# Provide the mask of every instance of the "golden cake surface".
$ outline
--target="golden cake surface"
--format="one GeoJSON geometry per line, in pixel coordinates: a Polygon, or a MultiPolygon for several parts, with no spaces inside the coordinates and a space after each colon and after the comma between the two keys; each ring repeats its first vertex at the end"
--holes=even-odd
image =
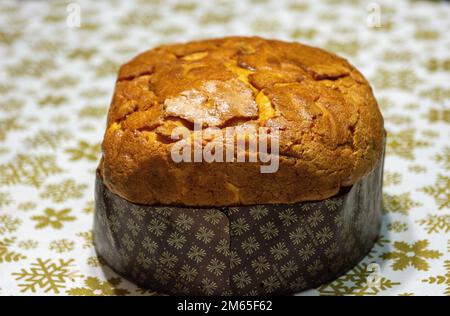
{"type": "Polygon", "coordinates": [[[341,187],[351,185],[370,172],[381,158],[384,137],[383,120],[370,86],[361,73],[344,59],[320,49],[300,44],[252,37],[229,37],[225,38],[161,46],[140,54],[120,69],[111,106],[108,114],[107,127],[102,145],[103,155],[99,170],[105,184],[111,191],[132,202],[145,204],[208,206],[290,203],[324,199],[335,195],[341,187]],[[280,131],[279,142],[279,167],[275,173],[261,173],[259,162],[175,162],[171,156],[171,150],[177,141],[170,138],[173,128],[183,126],[190,130],[199,119],[205,128],[223,129],[233,126],[246,126],[276,128],[280,131]]]}

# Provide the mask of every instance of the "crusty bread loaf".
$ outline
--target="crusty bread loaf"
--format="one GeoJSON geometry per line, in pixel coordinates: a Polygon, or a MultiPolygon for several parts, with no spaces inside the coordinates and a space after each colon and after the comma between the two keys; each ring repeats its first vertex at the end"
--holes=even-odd
{"type": "Polygon", "coordinates": [[[369,84],[361,74],[344,59],[320,49],[300,44],[252,37],[227,37],[227,38],[161,46],[143,53],[121,67],[108,117],[99,172],[106,186],[113,192],[132,202],[144,204],[207,206],[289,203],[324,199],[336,194],[342,186],[352,185],[370,172],[381,158],[384,137],[383,120],[369,84]],[[212,162],[173,162],[170,150],[176,141],[169,138],[173,127],[184,126],[190,129],[197,118],[201,118],[205,125],[222,128],[240,125],[275,127],[280,128],[279,169],[274,173],[261,173],[259,162],[212,162]]]}

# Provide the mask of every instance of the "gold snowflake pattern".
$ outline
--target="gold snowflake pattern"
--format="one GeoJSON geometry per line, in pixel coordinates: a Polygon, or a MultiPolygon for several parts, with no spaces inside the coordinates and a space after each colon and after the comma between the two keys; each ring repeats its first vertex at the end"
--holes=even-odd
{"type": "Polygon", "coordinates": [[[13,217],[7,214],[2,214],[4,215],[0,215],[0,235],[7,233],[12,233],[16,231],[22,222],[19,218],[13,217]]]}
{"type": "Polygon", "coordinates": [[[35,228],[40,229],[50,227],[55,229],[59,229],[63,228],[65,222],[70,222],[75,221],[76,218],[74,216],[70,216],[71,209],[67,208],[57,211],[52,208],[46,208],[43,215],[35,215],[30,218],[38,223],[35,226],[35,228]]]}
{"type": "Polygon", "coordinates": [[[439,210],[447,209],[450,208],[450,177],[439,173],[437,179],[434,185],[431,185],[423,187],[420,190],[434,198],[438,206],[439,210]]]}
{"type": "Polygon", "coordinates": [[[387,155],[395,155],[408,160],[412,160],[415,158],[414,151],[417,148],[422,148],[430,146],[430,143],[426,141],[417,139],[416,135],[416,131],[413,129],[408,129],[397,132],[388,132],[387,139],[387,155]]]}
{"type": "Polygon", "coordinates": [[[290,38],[295,39],[305,38],[308,39],[312,39],[316,36],[317,32],[316,30],[311,28],[303,29],[297,28],[292,31],[290,35],[290,38]]]}
{"type": "Polygon", "coordinates": [[[1,156],[5,155],[10,152],[10,148],[4,147],[0,147],[0,156],[1,156]]]}
{"type": "Polygon", "coordinates": [[[198,272],[196,268],[192,267],[189,265],[185,264],[180,270],[179,274],[181,278],[189,282],[192,282],[198,274],[198,272]]]}
{"type": "Polygon", "coordinates": [[[57,107],[61,106],[69,101],[68,100],[64,95],[57,95],[49,94],[42,98],[38,101],[39,106],[44,107],[46,106],[57,107]]]}
{"type": "Polygon", "coordinates": [[[398,233],[403,232],[408,230],[408,226],[407,223],[399,221],[393,221],[387,225],[387,229],[390,231],[392,231],[398,233]]]}
{"type": "MultiPolygon", "coordinates": [[[[450,89],[446,81],[437,79],[447,75],[450,68],[450,59],[432,47],[439,48],[446,37],[441,28],[430,28],[431,15],[438,23],[449,16],[442,6],[431,1],[418,8],[411,6],[407,16],[402,16],[404,5],[383,5],[382,25],[369,31],[376,36],[393,37],[397,23],[409,27],[411,38],[399,38],[395,48],[361,42],[355,35],[355,28],[337,24],[339,13],[333,9],[347,6],[360,4],[361,0],[352,0],[346,5],[337,0],[330,0],[318,7],[309,2],[289,0],[275,7],[286,14],[311,15],[343,36],[338,38],[326,37],[324,31],[315,26],[304,28],[281,24],[276,11],[269,20],[255,14],[247,29],[262,32],[269,36],[281,35],[299,41],[321,42],[326,48],[351,56],[364,67],[361,52],[378,57],[370,82],[380,92],[378,97],[389,133],[387,140],[387,158],[394,158],[394,168],[387,162],[384,178],[384,208],[390,240],[376,245],[368,256],[378,259],[382,252],[401,252],[393,246],[395,241],[413,232],[419,234],[418,239],[424,239],[423,235],[432,234],[433,240],[426,249],[442,250],[434,245],[449,233],[449,188],[447,171],[450,167],[450,146],[445,146],[447,125],[450,120],[450,89]],[[419,61],[420,71],[406,67],[414,60],[414,54],[406,45],[411,41],[425,52],[419,61]],[[403,102],[397,95],[415,90],[414,102],[403,102]],[[437,14],[419,15],[423,10],[437,14]],[[404,164],[404,168],[396,169],[395,163],[404,164]],[[423,85],[425,77],[432,78],[423,85]],[[432,199],[420,199],[426,195],[432,199]]],[[[78,184],[69,160],[86,162],[97,161],[100,151],[79,148],[82,141],[93,147],[96,141],[89,137],[103,128],[96,122],[105,116],[107,109],[103,102],[110,92],[101,84],[81,85],[74,74],[59,67],[65,60],[87,65],[92,76],[106,79],[116,76],[119,60],[135,54],[137,47],[123,45],[115,50],[117,56],[95,59],[104,53],[94,47],[71,45],[58,59],[52,58],[67,41],[43,32],[46,36],[36,38],[30,45],[30,52],[39,52],[35,57],[26,52],[3,67],[10,80],[0,83],[0,143],[0,169],[0,242],[14,240],[7,250],[29,255],[39,251],[49,251],[49,240],[20,234],[39,222],[29,218],[33,215],[41,215],[46,207],[53,207],[57,210],[70,206],[41,205],[34,200],[43,193],[47,184],[55,185],[64,179],[53,177],[64,171],[78,184]],[[17,201],[16,189],[23,185],[31,192],[17,201]],[[10,141],[20,146],[10,146],[10,141]],[[17,159],[20,154],[28,157],[17,159]],[[28,104],[32,98],[36,104],[28,104]],[[31,114],[33,108],[40,110],[31,114]]],[[[118,17],[120,26],[137,30],[156,26],[159,35],[154,38],[155,42],[169,41],[201,26],[211,26],[231,30],[239,17],[233,14],[233,6],[227,4],[219,11],[196,1],[178,2],[166,7],[173,16],[194,15],[199,18],[186,28],[165,24],[163,15],[158,11],[159,1],[139,1],[141,5],[118,17]]],[[[379,288],[366,287],[365,263],[361,264],[361,277],[354,277],[357,267],[344,277],[347,281],[326,288],[320,295],[371,295],[382,294],[411,295],[429,293],[450,295],[450,262],[425,258],[429,265],[429,273],[419,277],[414,289],[406,287],[411,283],[398,284],[403,273],[386,275],[392,280],[383,279],[379,288]]],[[[296,212],[278,212],[275,227],[265,221],[257,228],[267,236],[266,240],[245,239],[245,251],[252,254],[255,248],[268,250],[264,256],[255,256],[245,269],[264,272],[273,244],[265,245],[266,241],[278,239],[273,236],[301,219],[313,224],[321,223],[320,217],[303,218],[296,212]]],[[[21,7],[0,4],[1,11],[8,15],[0,32],[0,41],[8,54],[25,39],[24,26],[27,20],[21,7]]],[[[149,239],[141,241],[156,258],[166,250],[175,251],[192,247],[183,238],[183,233],[191,229],[198,230],[197,222],[188,213],[177,216],[167,249],[161,249],[149,239]]],[[[64,23],[64,16],[57,13],[66,8],[64,3],[52,3],[46,10],[42,10],[38,30],[64,23]]],[[[309,233],[300,227],[290,233],[289,239],[305,257],[311,254],[309,233]]],[[[78,247],[92,248],[92,233],[80,225],[81,234],[66,235],[62,228],[54,238],[66,238],[78,247]]],[[[99,8],[92,5],[79,31],[85,34],[103,32],[102,19],[94,20],[99,8]]],[[[232,266],[239,267],[241,258],[230,250],[230,241],[224,239],[210,250],[229,256],[232,266]]],[[[83,201],[68,214],[79,219],[89,218],[94,212],[94,201],[83,201]]],[[[106,294],[87,284],[88,277],[83,277],[84,284],[66,285],[62,293],[77,289],[96,292],[88,295],[121,295],[117,293],[106,294]]],[[[186,283],[199,275],[194,261],[180,270],[180,277],[186,283]]],[[[102,38],[113,47],[127,39],[126,33],[107,33],[102,38]]],[[[252,220],[259,221],[270,213],[263,205],[249,209],[252,220]]],[[[102,265],[102,259],[94,256],[80,260],[96,270],[102,265]]],[[[202,257],[201,248],[192,249],[191,255],[207,265],[212,260],[205,253],[202,257]]],[[[113,288],[130,289],[114,280],[92,277],[100,285],[111,283],[113,288]]],[[[276,277],[264,277],[260,283],[268,289],[280,286],[276,277]]],[[[203,293],[214,294],[217,285],[205,279],[203,293]]],[[[8,294],[8,283],[17,288],[17,283],[4,277],[0,294],[8,294]]],[[[248,222],[239,221],[234,224],[234,233],[246,232],[248,222]]],[[[237,285],[245,287],[246,276],[244,272],[235,280],[237,285]]],[[[243,6],[257,5],[263,7],[265,1],[253,0],[243,6]]],[[[287,264],[280,268],[281,273],[290,273],[292,266],[287,264]]],[[[205,214],[208,222],[216,223],[217,215],[205,214]]],[[[137,289],[136,294],[154,294],[149,290],[137,289]]],[[[319,237],[327,239],[329,234],[325,230],[319,237]]],[[[417,240],[405,240],[411,248],[417,240]]],[[[394,263],[396,259],[386,259],[385,265],[394,263]]],[[[14,267],[14,263],[4,262],[3,266],[14,267]]],[[[64,222],[64,229],[74,226],[64,222]]],[[[162,259],[171,261],[167,253],[162,259]]],[[[49,196],[46,202],[56,202],[49,196]]],[[[210,266],[215,272],[216,262],[210,266]]],[[[209,247],[214,240],[203,246],[209,247]]],[[[21,259],[20,264],[29,264],[21,259]]],[[[5,247],[0,246],[1,255],[5,247]]],[[[157,233],[160,226],[154,226],[157,233]]]]}
{"type": "Polygon", "coordinates": [[[94,201],[90,200],[92,201],[88,201],[85,205],[83,209],[83,212],[86,214],[92,214],[94,211],[95,205],[94,201]]]}
{"type": "Polygon", "coordinates": [[[359,42],[354,40],[352,41],[340,41],[333,39],[331,39],[326,42],[324,46],[326,50],[327,49],[333,52],[348,56],[355,56],[358,52],[360,48],[360,44],[359,42]]]}
{"type": "MultiPolygon", "coordinates": [[[[80,93],[80,95],[86,98],[90,99],[92,98],[103,97],[107,96],[108,92],[108,91],[97,88],[99,87],[94,87],[84,90],[83,89],[80,93]]],[[[105,107],[105,111],[107,110],[105,107]]]]}
{"type": "MultiPolygon", "coordinates": [[[[56,125],[62,126],[66,124],[70,123],[70,118],[67,116],[63,114],[59,114],[52,116],[50,119],[51,122],[56,125]]],[[[45,145],[44,148],[45,146],[49,147],[49,145],[45,145]]]]}
{"type": "Polygon", "coordinates": [[[374,86],[384,89],[398,88],[399,89],[407,90],[414,86],[420,82],[420,80],[416,74],[412,69],[396,70],[391,70],[386,68],[382,68],[377,71],[375,76],[373,79],[374,86]]]}
{"type": "Polygon", "coordinates": [[[236,284],[237,288],[243,288],[246,286],[251,283],[251,279],[247,271],[243,270],[233,276],[233,282],[236,284]]]}
{"type": "Polygon", "coordinates": [[[443,152],[435,155],[434,159],[438,164],[442,165],[445,170],[449,171],[450,169],[450,146],[449,148],[448,146],[443,149],[443,152]]]}
{"type": "Polygon", "coordinates": [[[17,205],[17,209],[23,211],[29,211],[34,209],[38,206],[37,205],[35,202],[31,201],[24,201],[26,202],[22,202],[18,204],[17,205]]]}
{"type": "Polygon", "coordinates": [[[155,218],[151,220],[148,226],[148,230],[152,233],[157,236],[161,236],[164,231],[166,228],[166,224],[163,222],[155,218]]]}
{"type": "Polygon", "coordinates": [[[383,185],[386,186],[397,185],[401,183],[401,178],[402,178],[401,174],[397,172],[393,172],[385,171],[384,174],[384,178],[383,185]]]}
{"type": "MultiPolygon", "coordinates": [[[[16,113],[23,109],[24,105],[24,101],[18,98],[12,97],[10,98],[2,98],[2,100],[0,100],[0,111],[4,112],[5,113],[16,113]]],[[[4,96],[9,91],[14,88],[14,86],[8,85],[0,84],[0,91],[4,96]]]]}
{"type": "Polygon", "coordinates": [[[441,71],[450,71],[450,59],[441,59],[431,58],[427,61],[426,65],[428,70],[432,72],[441,71]]]}
{"type": "Polygon", "coordinates": [[[383,59],[387,61],[395,61],[410,60],[412,55],[411,52],[407,51],[388,50],[386,51],[385,51],[383,55],[383,59]]]}
{"type": "Polygon", "coordinates": [[[206,270],[212,273],[217,276],[221,275],[223,272],[226,266],[225,267],[225,263],[217,259],[212,259],[208,265],[206,270]]]}
{"type": "Polygon", "coordinates": [[[96,277],[87,277],[84,281],[85,287],[80,287],[69,289],[66,293],[72,296],[121,296],[126,295],[130,293],[127,289],[120,288],[118,287],[122,281],[120,277],[115,277],[111,278],[106,281],[102,281],[96,277]]]}
{"type": "Polygon", "coordinates": [[[110,59],[104,59],[97,67],[95,71],[95,72],[98,77],[102,77],[110,75],[114,75],[116,74],[119,67],[119,65],[117,62],[110,59]]]}
{"type": "Polygon", "coordinates": [[[167,251],[165,251],[161,253],[159,260],[161,264],[169,268],[173,268],[173,267],[176,263],[178,260],[177,256],[167,251]]]}
{"type": "Polygon", "coordinates": [[[189,217],[189,216],[183,213],[179,215],[175,221],[175,222],[179,228],[185,231],[190,229],[192,226],[194,222],[193,218],[189,217]]]}
{"type": "Polygon", "coordinates": [[[243,234],[251,228],[248,227],[250,227],[245,218],[239,218],[236,220],[231,222],[230,226],[232,234],[236,236],[239,236],[243,234]]]}
{"type": "Polygon", "coordinates": [[[13,238],[8,238],[0,239],[0,263],[7,262],[16,262],[18,261],[26,258],[27,257],[22,254],[14,251],[10,249],[16,241],[16,237],[11,237],[13,238]]]}
{"type": "Polygon", "coordinates": [[[427,169],[425,166],[418,164],[411,164],[410,166],[409,164],[408,170],[412,172],[417,174],[424,173],[428,170],[427,169]]]}
{"type": "Polygon", "coordinates": [[[48,176],[62,172],[61,168],[59,168],[55,161],[55,156],[49,155],[32,155],[18,154],[8,163],[0,165],[0,185],[14,185],[19,184],[28,185],[39,188],[43,182],[48,176]]]}
{"type": "Polygon", "coordinates": [[[202,262],[206,254],[205,250],[198,247],[199,246],[193,245],[195,246],[192,246],[187,254],[190,259],[197,263],[202,262]]]}
{"type": "Polygon", "coordinates": [[[11,196],[9,192],[0,192],[0,208],[10,205],[12,201],[11,196]]]}
{"type": "Polygon", "coordinates": [[[201,226],[195,235],[197,239],[207,244],[211,241],[215,234],[214,233],[211,229],[205,228],[207,227],[201,226]]]}
{"type": "Polygon", "coordinates": [[[176,249],[181,249],[186,241],[186,239],[184,236],[177,232],[173,232],[170,236],[168,240],[168,244],[176,249]]]}
{"type": "Polygon", "coordinates": [[[443,254],[436,250],[431,250],[427,249],[429,244],[428,240],[420,240],[411,245],[406,242],[400,241],[394,242],[395,251],[383,253],[381,256],[382,259],[388,260],[392,260],[395,262],[391,265],[394,271],[403,270],[410,266],[418,270],[428,271],[429,267],[427,260],[440,258],[443,254]]]}
{"type": "Polygon", "coordinates": [[[232,17],[231,14],[224,12],[215,12],[209,11],[211,12],[206,12],[200,19],[200,24],[206,25],[213,24],[221,23],[226,23],[230,21],[232,17]]]}
{"type": "Polygon", "coordinates": [[[441,103],[443,103],[447,100],[450,99],[450,89],[442,87],[434,87],[428,90],[423,90],[420,94],[421,96],[429,98],[434,101],[441,103]]]}
{"type": "MultiPolygon", "coordinates": [[[[2,30],[1,32],[0,30],[0,37],[2,44],[9,45],[13,44],[14,43],[19,39],[21,38],[22,34],[21,32],[17,30],[11,31],[6,31],[2,30]]],[[[4,12],[6,13],[7,11],[5,10],[4,12]]],[[[9,12],[12,13],[16,13],[14,12],[9,12]]]]}
{"type": "Polygon", "coordinates": [[[52,293],[56,294],[60,293],[60,290],[66,287],[67,282],[76,280],[74,279],[79,276],[77,271],[74,271],[73,267],[74,259],[67,259],[69,260],[60,259],[57,261],[53,261],[50,259],[45,259],[37,258],[35,262],[31,263],[29,269],[22,269],[18,272],[12,274],[18,282],[18,286],[21,288],[21,292],[31,292],[35,293],[38,289],[42,289],[46,293],[52,292],[52,293]]]}
{"type": "Polygon", "coordinates": [[[297,222],[298,218],[293,209],[292,208],[288,208],[280,212],[279,217],[279,218],[282,222],[284,226],[289,226],[294,223],[297,222]]]}
{"type": "Polygon", "coordinates": [[[98,144],[91,144],[86,141],[82,140],[80,140],[77,147],[73,147],[65,150],[67,151],[64,151],[70,155],[70,160],[75,161],[85,159],[89,161],[97,161],[100,151],[100,145],[98,144]]]}
{"type": "Polygon", "coordinates": [[[377,257],[379,257],[379,251],[391,243],[391,241],[387,239],[384,235],[380,235],[376,241],[374,246],[373,246],[371,250],[367,256],[368,258],[373,259],[377,257]]]}
{"type": "Polygon", "coordinates": [[[22,249],[27,250],[35,249],[38,247],[39,243],[38,241],[30,239],[26,239],[28,240],[22,240],[18,243],[18,247],[22,249]]]}
{"type": "MultiPolygon", "coordinates": [[[[63,88],[66,87],[72,87],[77,85],[78,84],[78,80],[76,77],[72,76],[64,75],[66,76],[62,76],[48,79],[47,81],[47,85],[52,88],[57,89],[63,88]]],[[[62,45],[59,42],[58,45],[62,45]]]]}
{"type": "Polygon", "coordinates": [[[81,118],[100,118],[104,117],[106,112],[107,112],[107,108],[104,106],[85,106],[78,112],[78,116],[81,118]]]}
{"type": "Polygon", "coordinates": [[[46,185],[44,189],[41,193],[40,196],[44,198],[48,198],[52,200],[52,201],[56,203],[60,203],[66,201],[70,199],[75,199],[83,197],[83,191],[87,188],[87,184],[78,184],[72,179],[67,179],[58,183],[50,184],[46,185]]]}
{"type": "Polygon", "coordinates": [[[427,115],[428,121],[430,121],[432,123],[438,122],[440,121],[448,123],[450,123],[450,109],[448,109],[442,108],[444,109],[438,108],[431,108],[428,113],[427,115]]]}
{"type": "Polygon", "coordinates": [[[57,253],[64,253],[72,251],[75,247],[75,243],[73,241],[63,238],[65,239],[56,240],[52,241],[49,245],[49,249],[57,253]]]}
{"type": "Polygon", "coordinates": [[[255,220],[259,220],[268,214],[268,210],[267,207],[260,205],[256,205],[258,206],[251,207],[250,210],[250,214],[255,220]]]}
{"type": "Polygon", "coordinates": [[[269,240],[270,240],[276,237],[279,233],[279,231],[275,224],[271,221],[269,221],[260,227],[260,232],[264,238],[264,239],[269,240]]]}
{"type": "Polygon", "coordinates": [[[105,265],[106,263],[104,259],[102,257],[98,256],[92,256],[87,258],[87,264],[91,267],[100,267],[105,265]]]}
{"type": "Polygon", "coordinates": [[[413,119],[408,116],[397,114],[391,114],[389,115],[384,115],[384,118],[393,124],[399,125],[403,125],[402,124],[407,126],[411,124],[412,120],[413,119]]]}
{"type": "Polygon", "coordinates": [[[93,240],[93,236],[92,231],[84,231],[86,232],[81,232],[76,234],[77,236],[82,238],[84,241],[83,248],[89,248],[93,247],[94,243],[93,240]]]}
{"type": "Polygon", "coordinates": [[[386,213],[399,213],[404,215],[408,215],[411,209],[418,206],[421,206],[421,203],[416,201],[412,200],[409,193],[405,193],[397,195],[391,195],[387,193],[383,193],[383,211],[386,213]]]}
{"type": "Polygon", "coordinates": [[[281,285],[279,280],[274,276],[271,276],[261,282],[262,284],[262,285],[267,292],[271,292],[277,290],[280,286],[281,285]]]}
{"type": "Polygon", "coordinates": [[[70,59],[76,59],[80,58],[86,60],[90,59],[92,57],[97,53],[97,49],[93,48],[77,48],[70,51],[69,52],[67,57],[70,59]]]}
{"type": "Polygon", "coordinates": [[[205,278],[201,281],[203,293],[207,295],[212,295],[217,287],[217,284],[213,281],[212,281],[207,278],[205,278]]]}
{"type": "Polygon", "coordinates": [[[32,136],[28,137],[24,141],[28,148],[47,148],[55,150],[66,140],[70,139],[70,134],[66,131],[61,129],[56,131],[50,130],[41,130],[32,136]]]}
{"type": "Polygon", "coordinates": [[[438,139],[440,134],[440,133],[431,129],[424,129],[421,134],[425,137],[427,138],[434,139],[438,139]]]}
{"type": "Polygon", "coordinates": [[[450,296],[450,260],[446,260],[444,264],[445,271],[446,271],[445,275],[439,275],[430,277],[422,280],[424,282],[430,284],[436,284],[440,285],[441,284],[445,285],[444,295],[450,296]]]}
{"type": "Polygon", "coordinates": [[[280,260],[281,259],[289,254],[289,250],[283,242],[280,242],[270,248],[270,252],[276,260],[280,260]]]}
{"type": "Polygon", "coordinates": [[[262,273],[270,268],[270,264],[266,258],[267,257],[261,256],[257,257],[259,258],[254,259],[251,263],[252,268],[254,269],[257,274],[262,274],[262,273]]]}
{"type": "Polygon", "coordinates": [[[242,242],[241,247],[244,251],[248,255],[253,253],[259,249],[260,248],[260,244],[256,239],[254,236],[252,236],[242,242]]]}
{"type": "Polygon", "coordinates": [[[431,29],[425,29],[421,27],[421,28],[416,29],[414,36],[416,39],[423,40],[430,40],[437,39],[440,37],[440,33],[435,30],[431,29]]]}
{"type": "Polygon", "coordinates": [[[0,122],[0,141],[4,141],[9,133],[10,132],[14,131],[21,130],[25,127],[20,123],[16,117],[7,117],[9,118],[1,119],[0,122]]]}
{"type": "Polygon", "coordinates": [[[450,232],[450,216],[449,214],[441,215],[437,215],[429,214],[427,217],[416,221],[417,222],[422,226],[424,227],[428,234],[441,232],[446,233],[450,232]]]}
{"type": "Polygon", "coordinates": [[[214,209],[212,209],[206,211],[204,216],[203,217],[206,221],[214,225],[219,223],[223,215],[221,213],[214,209]]]}
{"type": "Polygon", "coordinates": [[[400,282],[395,282],[384,277],[380,277],[378,284],[372,284],[367,280],[370,273],[368,270],[368,264],[360,263],[344,275],[329,283],[316,288],[320,295],[332,295],[336,296],[349,295],[354,296],[375,295],[392,288],[395,286],[400,285],[400,282]]]}

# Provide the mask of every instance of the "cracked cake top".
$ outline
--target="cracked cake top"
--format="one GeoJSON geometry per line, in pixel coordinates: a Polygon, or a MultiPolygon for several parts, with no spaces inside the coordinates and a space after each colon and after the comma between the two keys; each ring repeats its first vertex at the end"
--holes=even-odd
{"type": "Polygon", "coordinates": [[[107,121],[107,127],[102,145],[103,157],[98,170],[105,184],[111,191],[132,202],[146,204],[199,206],[212,206],[287,203],[324,199],[336,194],[341,187],[353,184],[371,171],[381,158],[384,137],[383,120],[369,84],[361,74],[344,59],[320,49],[300,44],[253,37],[229,37],[225,38],[161,46],[142,53],[120,68],[107,121]],[[194,123],[200,121],[204,128],[224,128],[232,126],[247,126],[277,128],[279,132],[279,170],[274,173],[261,174],[259,162],[174,162],[171,157],[171,149],[177,141],[170,138],[173,128],[183,126],[192,131],[194,123]]]}

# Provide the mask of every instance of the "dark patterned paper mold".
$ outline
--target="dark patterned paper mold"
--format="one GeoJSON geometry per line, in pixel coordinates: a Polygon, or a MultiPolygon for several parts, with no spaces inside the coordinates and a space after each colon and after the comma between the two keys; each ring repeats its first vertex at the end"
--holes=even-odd
{"type": "Polygon", "coordinates": [[[203,295],[247,295],[295,293],[332,280],[357,264],[372,247],[378,235],[381,217],[381,195],[383,163],[381,161],[372,172],[351,187],[345,188],[337,195],[322,201],[279,205],[263,205],[208,208],[139,205],[129,202],[108,190],[98,176],[96,182],[96,205],[94,238],[97,251],[115,271],[143,287],[168,294],[203,295]]]}

